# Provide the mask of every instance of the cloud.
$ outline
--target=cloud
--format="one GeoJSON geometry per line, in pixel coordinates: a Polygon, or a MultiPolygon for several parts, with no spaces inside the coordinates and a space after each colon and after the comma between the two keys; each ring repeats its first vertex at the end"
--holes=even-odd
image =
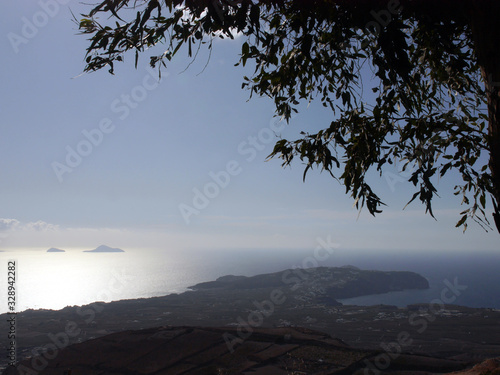
{"type": "Polygon", "coordinates": [[[30,222],[24,225],[23,229],[27,230],[42,231],[54,231],[59,229],[59,225],[51,224],[40,220],[35,222],[30,222]]]}
{"type": "Polygon", "coordinates": [[[37,231],[35,232],[53,231],[59,229],[59,226],[52,224],[39,220],[35,222],[21,223],[18,219],[4,218],[0,218],[0,231],[37,231]]]}
{"type": "Polygon", "coordinates": [[[4,218],[0,218],[0,231],[6,231],[16,229],[18,226],[19,228],[20,223],[18,220],[14,219],[4,218]]]}

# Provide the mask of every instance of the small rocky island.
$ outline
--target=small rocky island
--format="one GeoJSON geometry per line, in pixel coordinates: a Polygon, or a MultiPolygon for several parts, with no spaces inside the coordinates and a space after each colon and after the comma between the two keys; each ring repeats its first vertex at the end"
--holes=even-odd
{"type": "Polygon", "coordinates": [[[124,252],[124,250],[117,248],[112,248],[108,246],[104,245],[101,245],[96,248],[92,250],[85,250],[82,252],[99,253],[107,253],[124,252]]]}
{"type": "Polygon", "coordinates": [[[66,252],[66,251],[61,249],[55,248],[51,247],[53,248],[48,249],[47,252],[50,253],[57,253],[66,252]]]}

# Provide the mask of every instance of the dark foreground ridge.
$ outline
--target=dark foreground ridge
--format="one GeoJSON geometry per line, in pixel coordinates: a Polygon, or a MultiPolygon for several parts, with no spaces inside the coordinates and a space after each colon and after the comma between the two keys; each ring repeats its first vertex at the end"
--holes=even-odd
{"type": "MultiPolygon", "coordinates": [[[[282,328],[256,329],[233,348],[226,343],[228,337],[237,335],[236,328],[168,327],[159,327],[145,330],[121,332],[67,347],[60,352],[57,357],[37,373],[41,375],[58,375],[66,373],[70,370],[72,375],[156,374],[198,374],[202,375],[239,374],[283,375],[296,374],[355,374],[378,373],[368,369],[377,362],[380,352],[351,348],[340,340],[334,339],[323,333],[301,328],[282,328]]],[[[465,368],[466,364],[462,361],[433,358],[419,355],[401,354],[393,358],[385,370],[397,370],[399,374],[408,374],[416,372],[405,372],[419,370],[418,374],[447,373],[465,368]]],[[[18,365],[19,373],[30,373],[32,361],[26,360],[18,365]]]]}

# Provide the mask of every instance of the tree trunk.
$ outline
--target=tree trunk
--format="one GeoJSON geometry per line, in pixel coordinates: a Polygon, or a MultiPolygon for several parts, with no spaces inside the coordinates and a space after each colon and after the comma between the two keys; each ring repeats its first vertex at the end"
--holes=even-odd
{"type": "Polygon", "coordinates": [[[493,201],[494,210],[493,215],[496,226],[500,234],[500,148],[500,86],[500,67],[498,64],[495,74],[483,68],[483,76],[492,79],[487,87],[488,93],[488,101],[489,123],[488,129],[490,153],[490,158],[489,165],[491,172],[493,183],[494,203],[493,201]]]}
{"type": "Polygon", "coordinates": [[[500,27],[498,21],[500,18],[500,2],[496,0],[471,2],[472,9],[470,13],[472,30],[475,44],[475,48],[485,85],[487,96],[489,124],[488,129],[488,143],[490,151],[490,159],[489,164],[493,185],[493,202],[494,210],[493,215],[496,226],[500,234],[500,123],[500,27]]]}

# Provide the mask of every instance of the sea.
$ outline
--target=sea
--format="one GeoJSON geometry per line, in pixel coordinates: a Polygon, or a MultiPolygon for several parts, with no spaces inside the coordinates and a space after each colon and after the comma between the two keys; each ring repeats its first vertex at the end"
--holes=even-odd
{"type": "Polygon", "coordinates": [[[416,303],[429,303],[442,297],[443,290],[454,284],[457,292],[454,304],[472,307],[479,307],[500,309],[500,250],[492,252],[471,251],[467,252],[442,251],[426,252],[402,250],[398,251],[336,249],[330,253],[318,253],[311,250],[258,249],[216,250],[133,249],[120,253],[87,253],[76,250],[69,250],[63,253],[49,253],[43,250],[10,251],[0,252],[0,313],[9,312],[8,296],[15,297],[15,311],[19,312],[28,309],[61,309],[67,306],[82,305],[98,301],[107,302],[126,299],[146,298],[184,292],[197,283],[213,280],[223,275],[240,275],[249,276],[288,269],[321,266],[335,267],[351,265],[364,269],[388,271],[414,271],[428,279],[431,288],[424,290],[409,290],[340,300],[345,304],[362,306],[384,304],[402,307],[416,303]],[[8,283],[8,265],[15,274],[15,283],[8,283]],[[15,261],[15,271],[11,268],[15,261]]]}

